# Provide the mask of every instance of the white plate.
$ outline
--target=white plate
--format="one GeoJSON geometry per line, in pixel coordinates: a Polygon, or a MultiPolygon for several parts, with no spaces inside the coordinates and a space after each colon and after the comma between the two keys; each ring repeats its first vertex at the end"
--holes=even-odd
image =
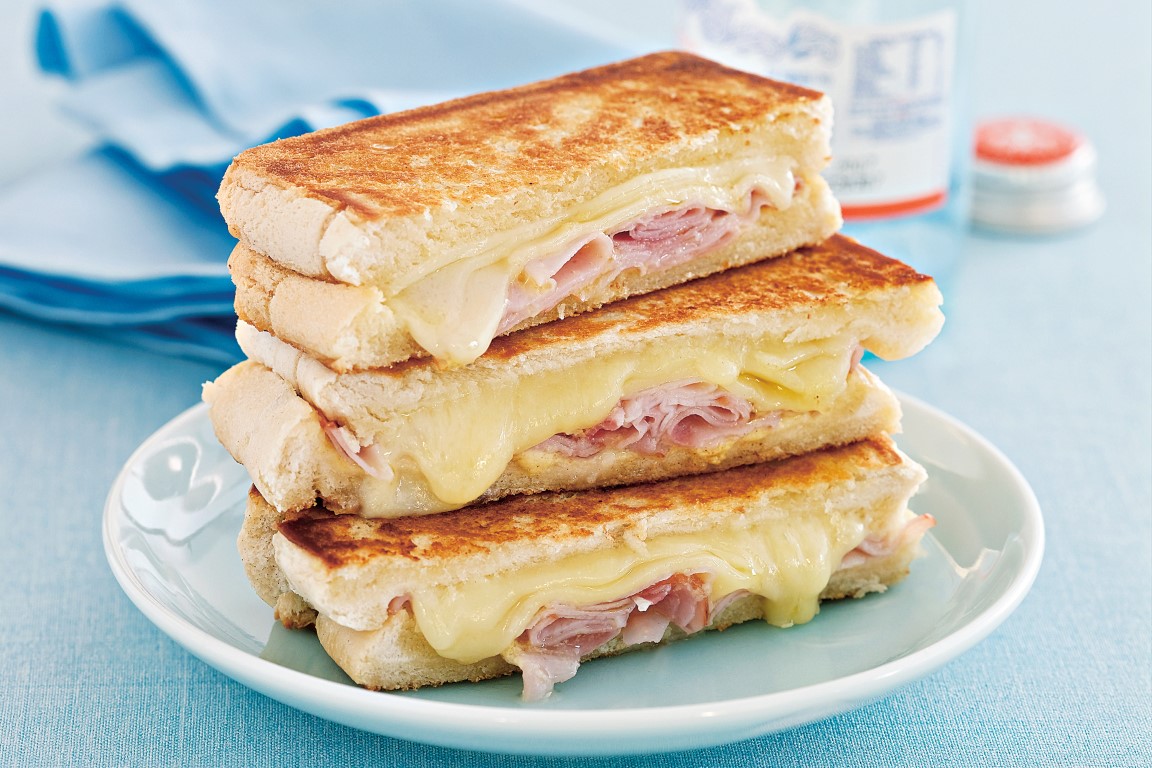
{"type": "Polygon", "coordinates": [[[656,649],[587,663],[546,702],[520,703],[518,677],[400,694],[372,692],[356,687],[325,655],[312,632],[283,630],[249,587],[234,546],[249,480],[214,439],[204,406],[193,407],[157,432],[133,454],[112,488],[105,511],[104,536],[107,559],[126,594],[153,623],[199,658],[249,687],[301,710],[363,730],[434,744],[498,752],[545,754],[617,754],[678,750],[719,744],[793,727],[854,708],[934,670],[982,640],[1013,611],[1031,587],[1043,555],[1043,525],[1036,498],[1024,478],[994,446],[954,419],[906,396],[902,449],[929,469],[930,478],[914,501],[915,510],[934,514],[938,523],[909,579],[884,593],[861,600],[826,604],[814,622],[785,630],[754,622],[656,649]]]}

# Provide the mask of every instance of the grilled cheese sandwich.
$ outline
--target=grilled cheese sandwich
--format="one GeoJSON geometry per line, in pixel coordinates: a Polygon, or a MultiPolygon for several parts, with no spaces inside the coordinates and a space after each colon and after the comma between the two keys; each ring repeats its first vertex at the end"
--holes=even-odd
{"type": "Polygon", "coordinates": [[[897,451],[887,438],[877,437],[839,448],[705,476],[609,490],[510,498],[466,512],[393,520],[371,520],[314,509],[283,517],[253,492],[241,544],[259,592],[274,605],[290,593],[310,614],[299,624],[315,620],[324,646],[355,680],[372,688],[403,688],[507,673],[517,668],[539,675],[542,656],[567,655],[570,662],[757,617],[782,628],[812,620],[821,600],[878,592],[903,577],[932,519],[915,516],[906,504],[924,478],[923,470],[897,451]],[[598,642],[580,647],[572,638],[596,636],[598,642]]]}
{"type": "Polygon", "coordinates": [[[331,508],[372,517],[439,512],[503,494],[578,488],[712,470],[860,438],[897,420],[889,393],[854,364],[862,347],[885,357],[903,357],[921,349],[940,329],[939,294],[931,279],[846,239],[838,236],[819,246],[651,294],[499,339],[487,356],[466,367],[445,369],[419,359],[375,371],[338,374],[268,334],[242,327],[239,338],[249,359],[205,389],[218,435],[272,503],[284,510],[309,506],[318,494],[331,508]],[[613,450],[616,442],[587,432],[615,419],[617,439],[628,430],[657,428],[654,412],[670,418],[667,442],[647,443],[649,451],[613,450]],[[250,407],[261,392],[296,415],[270,418],[250,407]],[[313,435],[292,450],[285,449],[284,423],[296,423],[313,435]],[[590,451],[596,449],[597,476],[581,472],[590,451]],[[563,459],[548,456],[548,448],[561,451],[563,459]]]}

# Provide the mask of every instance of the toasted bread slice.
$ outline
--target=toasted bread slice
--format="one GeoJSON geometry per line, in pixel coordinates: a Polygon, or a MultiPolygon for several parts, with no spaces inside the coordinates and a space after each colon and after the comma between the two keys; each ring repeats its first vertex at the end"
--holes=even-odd
{"type": "MultiPolygon", "coordinates": [[[[782,627],[813,618],[819,601],[878,592],[903,578],[932,519],[916,517],[906,505],[926,474],[882,436],[836,448],[704,476],[604,490],[510,498],[471,509],[423,517],[373,521],[316,508],[284,517],[252,491],[241,545],[254,585],[265,600],[295,607],[285,618],[294,627],[316,620],[321,641],[332,656],[357,682],[373,688],[394,689],[492,677],[531,662],[530,629],[549,614],[582,619],[588,611],[620,611],[624,601],[670,579],[694,578],[691,595],[702,604],[688,632],[762,618],[782,627]]],[[[581,659],[632,649],[626,633],[606,638],[576,655],[581,659]]],[[[685,636],[684,628],[672,622],[647,639],[660,642],[685,636]]]]}
{"type": "MultiPolygon", "coordinates": [[[[359,309],[374,301],[375,324],[396,325],[394,347],[348,359],[351,366],[379,365],[413,346],[443,360],[464,364],[483,352],[492,336],[529,323],[538,314],[558,316],[822,240],[840,226],[839,207],[819,174],[828,162],[832,107],[823,94],[742,72],[681,52],[664,52],[509,90],[363,120],[243,151],[227,170],[219,192],[220,209],[241,244],[300,275],[375,289],[360,296],[359,309]],[[733,225],[731,234],[698,237],[673,225],[656,238],[652,222],[682,221],[685,214],[699,214],[699,232],[719,233],[718,216],[733,225]],[[627,244],[648,243],[635,264],[621,253],[627,244]]],[[[290,309],[273,325],[259,322],[259,288],[271,275],[244,272],[236,262],[241,314],[305,347],[327,334],[290,309]]],[[[342,348],[311,351],[345,365],[342,348]]]]}
{"type": "Polygon", "coordinates": [[[307,507],[319,496],[330,508],[373,516],[416,514],[459,507],[481,497],[641,481],[777,457],[893,427],[891,396],[865,374],[849,375],[861,346],[888,359],[913,354],[935,336],[941,326],[940,295],[932,280],[838,235],[820,246],[611,305],[598,310],[500,338],[486,355],[467,367],[444,369],[429,360],[410,360],[383,370],[338,374],[269,335],[248,329],[238,335],[250,358],[204,389],[221,443],[250,471],[261,492],[282,511],[307,507]],[[749,405],[743,421],[757,428],[713,442],[662,443],[640,457],[633,448],[594,455],[572,458],[551,441],[548,456],[540,446],[556,435],[584,437],[623,408],[684,381],[707,383],[749,405]]]}

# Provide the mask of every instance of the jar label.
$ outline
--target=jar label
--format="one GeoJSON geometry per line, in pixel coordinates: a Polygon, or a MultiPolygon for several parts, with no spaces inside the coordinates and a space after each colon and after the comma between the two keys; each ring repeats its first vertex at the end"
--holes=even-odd
{"type": "Polygon", "coordinates": [[[823,91],[832,98],[835,114],[832,138],[833,159],[825,175],[841,203],[846,220],[882,219],[924,212],[945,205],[951,169],[952,95],[956,53],[957,13],[950,8],[912,19],[881,23],[845,23],[800,8],[781,18],[768,14],[752,0],[686,0],[680,27],[682,46],[695,53],[738,68],[823,91]]]}

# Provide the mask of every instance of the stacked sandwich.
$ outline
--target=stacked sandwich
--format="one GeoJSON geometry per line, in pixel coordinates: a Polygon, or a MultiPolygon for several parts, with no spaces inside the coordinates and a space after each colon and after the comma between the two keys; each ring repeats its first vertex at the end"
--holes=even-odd
{"type": "Polygon", "coordinates": [[[929,520],[906,506],[925,474],[890,441],[901,419],[897,400],[860,362],[864,350],[892,360],[918,352],[940,329],[939,294],[931,279],[837,234],[839,209],[820,173],[828,160],[831,109],[822,94],[735,71],[686,54],[664,52],[511,90],[370,119],[254,148],[236,157],[220,189],[221,208],[239,242],[231,260],[244,361],[204,388],[216,434],[254,480],[238,544],[253,587],[288,627],[314,626],[325,649],[356,682],[377,689],[402,689],[523,672],[526,698],[543,698],[587,660],[757,618],[782,627],[812,619],[821,601],[878,591],[904,577],[929,520]]]}

